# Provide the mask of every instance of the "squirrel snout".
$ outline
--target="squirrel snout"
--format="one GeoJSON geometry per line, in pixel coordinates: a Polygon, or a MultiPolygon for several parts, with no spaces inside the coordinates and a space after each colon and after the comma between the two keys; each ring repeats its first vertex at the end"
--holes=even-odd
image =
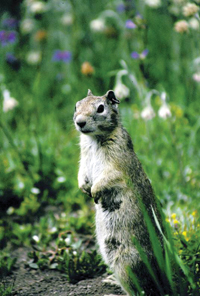
{"type": "Polygon", "coordinates": [[[84,116],[80,115],[78,115],[75,122],[76,122],[77,125],[81,128],[83,128],[86,124],[86,118],[84,116]]]}

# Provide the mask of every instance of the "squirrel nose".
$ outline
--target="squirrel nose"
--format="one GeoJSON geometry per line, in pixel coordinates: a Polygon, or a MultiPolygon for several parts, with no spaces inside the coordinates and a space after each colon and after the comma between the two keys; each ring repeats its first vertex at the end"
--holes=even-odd
{"type": "Polygon", "coordinates": [[[81,128],[82,128],[86,125],[86,121],[85,118],[84,118],[80,115],[79,115],[76,120],[76,124],[81,128]]]}
{"type": "Polygon", "coordinates": [[[83,128],[86,124],[86,122],[84,121],[80,122],[76,122],[79,127],[83,128]]]}

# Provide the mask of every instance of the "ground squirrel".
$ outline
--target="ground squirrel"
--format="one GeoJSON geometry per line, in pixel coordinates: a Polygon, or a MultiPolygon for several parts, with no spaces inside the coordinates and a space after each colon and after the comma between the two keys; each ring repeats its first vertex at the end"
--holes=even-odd
{"type": "Polygon", "coordinates": [[[152,268],[156,271],[156,261],[153,253],[148,231],[141,205],[142,203],[152,222],[155,227],[160,245],[162,246],[162,239],[156,225],[152,209],[152,207],[160,222],[160,216],[156,200],[149,180],[144,172],[142,167],[134,151],[132,142],[129,135],[122,125],[118,110],[119,101],[115,96],[114,91],[108,91],[104,96],[94,96],[89,89],[87,97],[77,102],[74,115],[74,121],[76,129],[81,133],[80,142],[81,153],[78,177],[79,188],[94,199],[96,211],[96,234],[101,254],[105,262],[111,269],[114,273],[117,280],[128,295],[135,295],[136,287],[130,274],[129,267],[140,285],[147,295],[161,295],[150,276],[145,265],[142,261],[133,240],[135,238],[144,251],[152,268]]]}

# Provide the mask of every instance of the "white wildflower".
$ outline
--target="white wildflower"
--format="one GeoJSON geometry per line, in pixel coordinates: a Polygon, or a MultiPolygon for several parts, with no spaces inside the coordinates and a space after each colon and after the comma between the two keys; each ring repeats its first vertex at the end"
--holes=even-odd
{"type": "Polygon", "coordinates": [[[68,26],[72,24],[73,22],[73,16],[70,14],[64,14],[61,18],[61,24],[65,26],[68,26]]]}
{"type": "Polygon", "coordinates": [[[146,5],[147,5],[153,8],[157,8],[161,6],[161,0],[145,0],[146,5]]]}
{"type": "Polygon", "coordinates": [[[146,107],[142,110],[141,115],[142,118],[147,121],[153,119],[155,117],[155,113],[153,108],[151,104],[151,98],[153,94],[157,94],[158,92],[159,91],[152,89],[154,90],[150,90],[147,94],[145,99],[146,105],[146,107]]]}
{"type": "Polygon", "coordinates": [[[40,63],[42,58],[41,53],[42,52],[36,51],[32,51],[30,52],[26,55],[26,59],[27,63],[32,65],[36,65],[40,63]]]}
{"type": "Polygon", "coordinates": [[[64,212],[62,212],[61,215],[62,218],[66,218],[66,213],[64,212]]]}
{"type": "Polygon", "coordinates": [[[66,178],[62,176],[61,176],[57,178],[57,182],[62,183],[66,181],[66,178]]]}
{"type": "Polygon", "coordinates": [[[21,180],[18,184],[19,189],[23,189],[25,186],[23,182],[21,180]]]}
{"type": "Polygon", "coordinates": [[[200,72],[193,74],[193,80],[197,81],[195,82],[200,82],[200,72]]]}
{"type": "Polygon", "coordinates": [[[20,24],[20,29],[23,34],[27,34],[33,31],[34,27],[34,21],[31,19],[24,19],[20,24]]]}
{"type": "Polygon", "coordinates": [[[163,118],[164,119],[168,118],[166,117],[171,117],[171,112],[167,104],[165,103],[163,103],[163,104],[160,108],[158,112],[159,117],[163,118]]]}
{"type": "Polygon", "coordinates": [[[115,93],[117,98],[122,99],[127,98],[129,96],[130,92],[129,88],[124,84],[122,82],[122,76],[126,75],[128,74],[127,70],[122,70],[118,71],[118,72],[116,76],[116,80],[114,90],[115,93]]]}
{"type": "Polygon", "coordinates": [[[36,13],[42,13],[46,11],[47,9],[47,4],[43,2],[39,1],[37,1],[30,3],[30,4],[29,8],[31,12],[36,13]]]}
{"type": "Polygon", "coordinates": [[[183,8],[183,15],[186,16],[186,17],[195,15],[199,10],[199,8],[196,4],[192,3],[187,3],[183,8]]]}
{"type": "Polygon", "coordinates": [[[34,187],[31,189],[31,193],[36,194],[36,195],[40,193],[40,190],[38,188],[34,187]]]}
{"type": "Polygon", "coordinates": [[[114,88],[114,92],[115,92],[117,98],[119,99],[123,99],[128,97],[130,93],[130,91],[128,87],[124,84],[122,82],[118,82],[114,88]]]}
{"type": "Polygon", "coordinates": [[[57,232],[57,228],[55,226],[51,228],[50,227],[49,232],[52,234],[57,232]]]}
{"type": "Polygon", "coordinates": [[[6,212],[8,215],[12,215],[13,214],[15,209],[13,208],[15,207],[9,207],[6,212]]]}
{"type": "Polygon", "coordinates": [[[174,26],[174,30],[179,33],[181,33],[188,32],[188,28],[189,26],[187,22],[188,21],[182,20],[178,21],[177,21],[174,26]]]}
{"type": "Polygon", "coordinates": [[[71,237],[69,236],[64,240],[67,246],[71,244],[71,237]]]}
{"type": "Polygon", "coordinates": [[[153,119],[155,117],[155,113],[154,110],[150,104],[146,107],[145,107],[141,113],[141,117],[145,120],[147,121],[153,119]]]}
{"type": "Polygon", "coordinates": [[[93,31],[99,32],[103,32],[104,31],[106,27],[104,19],[100,18],[98,19],[96,19],[90,22],[90,29],[93,31]]]}
{"type": "Polygon", "coordinates": [[[174,15],[177,16],[179,16],[181,11],[180,7],[178,5],[172,4],[173,5],[169,6],[169,12],[174,15]]]}
{"type": "Polygon", "coordinates": [[[39,238],[37,235],[35,235],[31,238],[37,243],[38,243],[40,239],[39,238]]]}
{"type": "Polygon", "coordinates": [[[166,96],[167,96],[165,92],[162,92],[161,95],[162,105],[158,111],[158,113],[159,117],[160,117],[164,119],[168,118],[166,117],[171,117],[171,112],[169,107],[167,103],[166,102],[166,96]]]}
{"type": "Polygon", "coordinates": [[[9,91],[5,89],[4,91],[3,89],[3,110],[4,112],[8,112],[8,111],[13,109],[14,108],[19,104],[17,100],[16,99],[11,97],[10,94],[10,92],[9,91]]]}
{"type": "Polygon", "coordinates": [[[198,30],[199,28],[199,21],[195,18],[194,17],[192,18],[188,21],[189,27],[195,30],[198,30]]]}

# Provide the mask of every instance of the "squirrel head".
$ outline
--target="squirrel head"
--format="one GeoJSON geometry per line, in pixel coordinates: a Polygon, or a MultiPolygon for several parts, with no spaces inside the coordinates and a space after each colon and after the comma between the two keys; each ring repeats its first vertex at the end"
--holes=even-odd
{"type": "MultiPolygon", "coordinates": [[[[120,102],[116,97],[114,91],[110,90],[105,94],[105,98],[106,96],[108,102],[109,104],[109,100],[112,104],[119,104],[120,102]]],[[[88,91],[87,96],[91,96],[95,97],[94,96],[89,88],[88,91]]]]}
{"type": "Polygon", "coordinates": [[[76,103],[75,111],[73,121],[74,119],[75,126],[78,131],[84,134],[87,134],[93,136],[104,135],[110,133],[118,126],[119,122],[119,116],[118,107],[119,101],[112,90],[107,91],[106,95],[100,96],[94,96],[89,88],[88,90],[87,97],[76,103]]]}

